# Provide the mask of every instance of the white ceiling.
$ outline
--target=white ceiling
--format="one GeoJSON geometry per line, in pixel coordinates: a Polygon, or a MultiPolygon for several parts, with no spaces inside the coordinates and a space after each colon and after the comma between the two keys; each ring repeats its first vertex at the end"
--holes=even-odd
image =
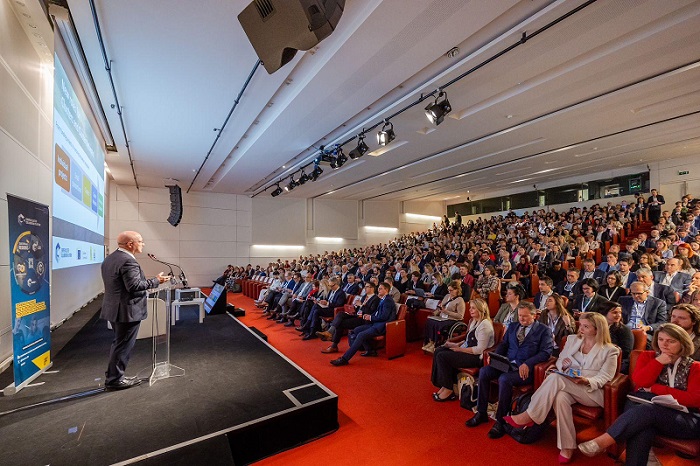
{"type": "MultiPolygon", "coordinates": [[[[398,137],[381,156],[351,160],[335,172],[325,163],[319,181],[298,187],[285,196],[388,200],[447,200],[451,203],[486,197],[498,190],[520,191],[526,186],[616,169],[643,170],[648,163],[700,153],[700,2],[696,0],[599,0],[543,31],[445,89],[454,110],[439,127],[432,126],[423,113],[427,101],[391,119],[398,137]]],[[[320,145],[330,146],[353,136],[502,51],[586,2],[579,0],[346,0],[345,11],[334,33],[310,52],[299,52],[293,61],[270,76],[259,66],[191,190],[254,195],[313,159],[320,145]],[[457,45],[461,53],[450,59],[445,53],[457,45]]],[[[245,81],[258,59],[236,17],[249,0],[94,0],[123,115],[139,186],[162,186],[175,177],[183,188],[189,187],[245,81]]],[[[110,171],[118,183],[134,184],[125,143],[97,39],[89,0],[68,0],[70,9],[119,151],[106,156],[110,171]]],[[[377,149],[374,129],[366,139],[372,150],[377,149]]],[[[344,147],[346,153],[355,146],[355,140],[344,147]]]]}

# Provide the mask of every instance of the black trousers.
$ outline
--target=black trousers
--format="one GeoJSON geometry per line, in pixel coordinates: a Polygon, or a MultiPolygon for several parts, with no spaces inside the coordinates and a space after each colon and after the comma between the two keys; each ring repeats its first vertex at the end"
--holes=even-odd
{"type": "Polygon", "coordinates": [[[105,376],[105,384],[117,383],[123,376],[130,358],[135,343],[141,321],[136,322],[110,322],[114,332],[114,339],[111,346],[110,351],[108,366],[105,376]]]}
{"type": "Polygon", "coordinates": [[[443,346],[435,349],[432,368],[432,373],[431,380],[434,386],[439,388],[442,387],[452,390],[459,368],[481,367],[483,362],[479,355],[465,353],[452,350],[443,346]]]}
{"type": "Polygon", "coordinates": [[[336,331],[333,335],[332,342],[336,347],[342,338],[343,330],[351,330],[367,323],[360,317],[347,314],[344,312],[340,312],[335,317],[331,325],[335,327],[336,331]]]}
{"type": "Polygon", "coordinates": [[[438,342],[440,338],[440,334],[446,334],[453,325],[459,321],[450,319],[444,321],[440,321],[428,318],[426,322],[425,331],[424,344],[429,341],[438,342]]]}
{"type": "Polygon", "coordinates": [[[675,410],[654,405],[640,404],[628,401],[623,412],[608,430],[608,434],[612,436],[618,442],[626,442],[626,466],[646,466],[653,440],[656,434],[679,439],[695,439],[700,438],[700,414],[694,413],[684,413],[675,410]]]}

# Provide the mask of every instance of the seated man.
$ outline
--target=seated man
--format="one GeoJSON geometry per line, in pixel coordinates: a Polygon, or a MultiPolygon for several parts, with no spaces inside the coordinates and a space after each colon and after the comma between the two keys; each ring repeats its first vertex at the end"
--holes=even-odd
{"type": "Polygon", "coordinates": [[[330,293],[327,300],[321,300],[315,303],[311,309],[309,316],[301,331],[303,334],[302,340],[309,340],[317,337],[316,333],[320,328],[321,317],[334,317],[335,308],[341,307],[345,304],[346,296],[344,292],[340,289],[340,279],[334,276],[329,279],[330,289],[330,293]]]}
{"type": "Polygon", "coordinates": [[[539,292],[535,296],[533,302],[535,306],[539,311],[543,311],[545,308],[545,304],[548,297],[554,293],[553,288],[553,280],[549,277],[545,277],[539,280],[539,292]]]}
{"type": "Polygon", "coordinates": [[[679,304],[674,307],[671,314],[670,322],[679,326],[688,333],[694,345],[694,353],[690,356],[696,361],[700,361],[700,309],[694,305],[688,304],[679,304]]]}
{"type": "Polygon", "coordinates": [[[623,318],[623,323],[631,329],[642,329],[647,333],[648,347],[650,348],[654,331],[662,324],[667,322],[667,312],[666,303],[660,299],[649,296],[649,291],[645,284],[641,282],[634,282],[630,287],[630,296],[624,296],[620,298],[619,302],[622,308],[623,318]]]}
{"type": "Polygon", "coordinates": [[[280,323],[285,323],[291,320],[293,322],[294,319],[299,316],[301,308],[309,294],[313,288],[313,277],[311,274],[307,274],[303,281],[300,282],[295,289],[290,299],[287,300],[281,307],[280,315],[277,321],[280,323]]]}
{"type": "Polygon", "coordinates": [[[595,260],[588,258],[583,260],[583,270],[580,279],[591,278],[595,279],[599,284],[599,285],[603,285],[605,282],[605,278],[607,274],[601,269],[596,269],[595,264],[595,260]]]}
{"type": "Polygon", "coordinates": [[[566,280],[561,282],[557,284],[555,288],[555,292],[561,296],[566,296],[570,301],[576,295],[581,293],[581,285],[579,281],[579,277],[580,273],[578,269],[568,269],[566,276],[566,280]]]}
{"type": "Polygon", "coordinates": [[[331,365],[338,366],[347,365],[356,352],[363,348],[362,356],[377,356],[376,351],[370,349],[369,342],[376,336],[383,335],[386,331],[386,323],[395,320],[397,312],[396,305],[391,297],[388,294],[391,287],[385,282],[381,282],[378,288],[378,294],[380,301],[376,311],[372,314],[363,314],[362,319],[368,323],[358,327],[350,331],[349,338],[350,348],[339,358],[331,361],[331,365]]]}
{"type": "Polygon", "coordinates": [[[511,286],[506,290],[505,301],[501,306],[494,317],[493,322],[502,323],[507,328],[509,325],[518,321],[517,310],[521,300],[525,299],[525,292],[521,285],[514,285],[516,286],[511,286]]]}
{"type": "Polygon", "coordinates": [[[285,277],[285,281],[283,282],[282,289],[270,296],[266,297],[266,302],[268,302],[267,310],[270,314],[268,318],[270,320],[276,320],[280,311],[281,313],[281,306],[285,304],[289,297],[293,294],[297,284],[301,282],[301,277],[299,273],[286,272],[285,277]]]}
{"type": "Polygon", "coordinates": [[[336,315],[328,332],[317,332],[317,335],[323,340],[331,340],[331,345],[320,352],[325,353],[334,353],[338,352],[338,346],[343,334],[343,330],[351,330],[365,324],[364,315],[374,313],[379,305],[380,300],[376,293],[376,285],[370,282],[365,285],[366,294],[361,298],[360,304],[355,306],[354,312],[341,312],[336,315]]]}
{"type": "Polygon", "coordinates": [[[686,291],[692,278],[686,273],[680,272],[681,264],[680,260],[676,258],[671,258],[666,261],[665,268],[665,272],[654,272],[654,281],[663,285],[670,286],[673,290],[681,295],[686,291]]]}
{"type": "Polygon", "coordinates": [[[606,276],[610,272],[614,270],[619,270],[618,257],[617,253],[613,252],[609,252],[606,257],[606,262],[603,262],[598,266],[598,270],[601,270],[606,276]]]}
{"type": "Polygon", "coordinates": [[[356,281],[354,274],[348,273],[346,276],[347,283],[343,286],[343,292],[347,295],[358,295],[361,290],[361,283],[358,281],[356,281]]]}
{"type": "Polygon", "coordinates": [[[520,302],[518,309],[518,323],[509,326],[501,343],[496,349],[495,353],[506,356],[513,366],[517,368],[508,372],[502,372],[488,365],[483,367],[479,373],[478,388],[477,413],[465,423],[469,427],[474,427],[488,421],[487,408],[491,381],[498,379],[498,408],[496,414],[496,422],[487,435],[491,438],[500,438],[505,434],[503,417],[509,412],[512,399],[512,390],[513,386],[532,384],[534,380],[534,366],[549,359],[552,353],[553,347],[552,333],[547,326],[535,320],[537,310],[531,302],[520,302]]]}
{"type": "Polygon", "coordinates": [[[649,291],[649,295],[660,299],[666,303],[668,310],[677,303],[676,293],[670,287],[654,282],[653,274],[652,270],[647,267],[643,267],[638,269],[636,273],[637,279],[648,287],[649,291]]]}

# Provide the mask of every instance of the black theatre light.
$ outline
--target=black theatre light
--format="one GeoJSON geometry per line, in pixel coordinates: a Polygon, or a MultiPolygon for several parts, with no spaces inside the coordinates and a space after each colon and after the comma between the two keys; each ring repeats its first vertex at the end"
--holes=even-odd
{"type": "Polygon", "coordinates": [[[349,155],[350,159],[354,160],[364,155],[369,149],[367,145],[364,140],[366,135],[362,132],[358,137],[358,143],[356,148],[350,151],[348,155],[349,155]]]}
{"type": "Polygon", "coordinates": [[[393,123],[386,121],[381,130],[377,134],[377,141],[380,146],[385,146],[391,142],[396,138],[395,133],[393,129],[393,123]]]}
{"type": "Polygon", "coordinates": [[[301,175],[297,181],[297,185],[302,185],[306,183],[309,179],[309,176],[305,173],[303,169],[301,175]]]}
{"type": "Polygon", "coordinates": [[[431,122],[437,126],[443,122],[445,116],[450,113],[452,109],[450,104],[444,91],[440,91],[434,102],[425,107],[425,111],[426,115],[431,122]]]}
{"type": "Polygon", "coordinates": [[[290,191],[294,189],[297,185],[297,184],[293,178],[291,178],[289,183],[285,188],[285,190],[289,192],[290,191]]]}
{"type": "Polygon", "coordinates": [[[323,172],[323,170],[317,165],[315,165],[314,169],[309,177],[310,180],[315,182],[318,178],[323,172]]]}
{"type": "Polygon", "coordinates": [[[342,167],[347,160],[347,157],[340,146],[336,146],[333,152],[334,156],[335,156],[333,160],[330,164],[331,168],[336,169],[342,167]]]}
{"type": "Polygon", "coordinates": [[[278,182],[276,189],[271,193],[272,197],[276,197],[280,195],[283,191],[281,187],[280,187],[278,182]]]}

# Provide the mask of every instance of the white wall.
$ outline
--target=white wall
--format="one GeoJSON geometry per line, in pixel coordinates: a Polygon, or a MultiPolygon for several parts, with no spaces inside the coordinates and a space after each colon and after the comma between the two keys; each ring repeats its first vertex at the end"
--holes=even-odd
{"type": "Polygon", "coordinates": [[[656,187],[664,197],[666,201],[665,207],[670,211],[673,207],[673,202],[679,200],[684,195],[690,193],[696,197],[700,197],[700,153],[695,153],[683,158],[667,160],[662,164],[660,163],[652,164],[650,176],[651,187],[656,187]],[[689,171],[688,175],[678,175],[678,171],[689,171]]]}
{"type": "Polygon", "coordinates": [[[183,191],[183,216],[180,224],[175,228],[166,221],[171,210],[168,188],[142,188],[138,190],[132,186],[123,186],[111,183],[109,191],[109,226],[107,243],[110,251],[116,250],[116,237],[122,230],[137,230],[143,237],[145,242],[144,253],[137,258],[147,276],[152,276],[161,271],[168,271],[167,267],[149,260],[145,253],[152,253],[161,260],[181,265],[186,273],[191,286],[210,286],[212,282],[229,264],[246,265],[249,261],[252,232],[252,203],[250,198],[241,195],[196,192],[188,194],[183,191]]]}
{"type": "Polygon", "coordinates": [[[52,167],[52,130],[53,72],[51,64],[43,63],[27,37],[8,1],[0,0],[0,362],[12,354],[11,311],[9,286],[10,280],[10,264],[8,242],[7,193],[34,200],[47,205],[51,205],[52,167]]]}

